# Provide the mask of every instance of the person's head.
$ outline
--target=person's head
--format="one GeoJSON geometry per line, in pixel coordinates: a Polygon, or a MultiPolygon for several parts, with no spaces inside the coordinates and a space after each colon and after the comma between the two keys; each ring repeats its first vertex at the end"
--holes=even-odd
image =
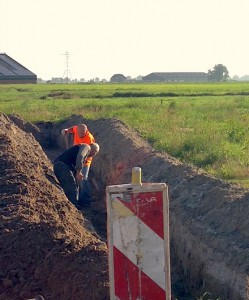
{"type": "Polygon", "coordinates": [[[88,129],[86,125],[84,124],[79,124],[78,126],[77,124],[77,129],[79,137],[81,137],[81,138],[85,136],[87,132],[88,129]]]}
{"type": "Polygon", "coordinates": [[[91,144],[90,145],[91,149],[89,154],[88,157],[92,157],[96,156],[99,152],[100,148],[98,144],[97,143],[93,143],[91,144]]]}

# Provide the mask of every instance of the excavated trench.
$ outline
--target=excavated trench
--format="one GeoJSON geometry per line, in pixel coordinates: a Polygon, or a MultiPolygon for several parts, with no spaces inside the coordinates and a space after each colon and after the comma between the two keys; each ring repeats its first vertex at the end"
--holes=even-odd
{"type": "Polygon", "coordinates": [[[80,116],[73,116],[68,120],[60,124],[46,123],[38,123],[34,127],[30,124],[21,122],[17,116],[10,116],[11,120],[19,127],[27,132],[31,132],[39,142],[50,160],[54,159],[64,148],[64,144],[60,134],[61,129],[80,123],[86,123],[89,129],[94,135],[101,148],[99,155],[95,157],[91,167],[90,180],[94,196],[94,200],[91,207],[90,219],[96,230],[102,239],[106,239],[106,220],[105,189],[107,185],[123,184],[130,183],[132,167],[138,166],[142,168],[142,182],[164,182],[169,186],[170,238],[172,293],[177,299],[194,299],[207,292],[215,299],[219,297],[223,300],[249,300],[249,194],[247,190],[229,184],[190,166],[184,164],[166,154],[158,153],[135,132],[118,120],[114,119],[86,120],[80,116]]]}

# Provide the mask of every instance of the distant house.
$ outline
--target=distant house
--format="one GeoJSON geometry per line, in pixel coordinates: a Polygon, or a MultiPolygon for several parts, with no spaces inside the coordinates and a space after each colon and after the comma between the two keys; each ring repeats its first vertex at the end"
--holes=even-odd
{"type": "Polygon", "coordinates": [[[151,73],[148,75],[143,77],[142,80],[144,82],[207,82],[208,80],[208,74],[203,72],[153,72],[155,73],[151,73]]]}
{"type": "Polygon", "coordinates": [[[0,84],[16,84],[33,83],[37,83],[37,76],[19,63],[4,53],[0,53],[0,84]]]}
{"type": "Polygon", "coordinates": [[[110,81],[113,82],[124,82],[128,79],[122,74],[115,74],[111,77],[110,81]]]}

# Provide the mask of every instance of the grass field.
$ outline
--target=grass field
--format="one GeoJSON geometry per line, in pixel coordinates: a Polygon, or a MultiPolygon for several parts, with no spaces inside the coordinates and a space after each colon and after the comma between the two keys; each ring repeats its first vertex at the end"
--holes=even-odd
{"type": "Polygon", "coordinates": [[[17,114],[29,122],[44,121],[60,122],[74,114],[80,114],[89,119],[116,117],[139,132],[141,136],[149,141],[156,150],[168,153],[184,162],[195,165],[220,178],[237,183],[245,187],[249,187],[249,83],[230,83],[182,84],[184,83],[160,84],[65,84],[9,85],[0,85],[0,111],[7,114],[17,114]]]}

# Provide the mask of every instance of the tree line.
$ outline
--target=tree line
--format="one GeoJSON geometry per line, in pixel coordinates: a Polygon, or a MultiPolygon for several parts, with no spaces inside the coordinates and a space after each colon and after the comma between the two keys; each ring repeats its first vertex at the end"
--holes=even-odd
{"type": "MultiPolygon", "coordinates": [[[[216,64],[213,68],[208,70],[208,81],[213,82],[222,82],[226,81],[232,78],[229,78],[229,73],[227,67],[222,64],[216,64]]],[[[52,78],[51,80],[47,81],[43,80],[40,78],[38,78],[38,83],[51,83],[49,82],[56,83],[102,83],[109,82],[105,79],[100,80],[98,77],[86,81],[85,79],[81,78],[80,80],[76,79],[64,78],[52,78]]],[[[129,75],[127,78],[128,81],[133,81],[133,82],[137,81],[141,81],[143,76],[140,75],[136,78],[131,78],[129,75]]],[[[249,80],[249,75],[245,75],[241,80],[249,80]]],[[[233,78],[233,80],[239,81],[240,79],[236,74],[233,78]]]]}

